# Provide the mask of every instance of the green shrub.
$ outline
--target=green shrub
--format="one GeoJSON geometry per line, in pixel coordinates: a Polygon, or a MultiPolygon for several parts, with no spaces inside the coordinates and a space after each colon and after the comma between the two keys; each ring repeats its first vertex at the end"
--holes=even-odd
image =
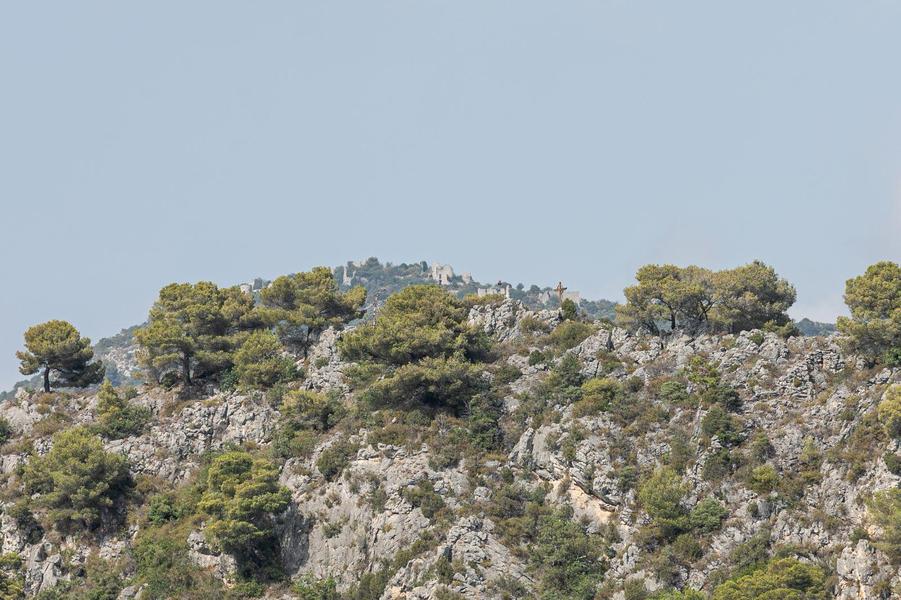
{"type": "Polygon", "coordinates": [[[587,534],[579,524],[573,521],[571,511],[563,510],[547,514],[539,518],[534,544],[530,548],[529,554],[531,566],[538,574],[538,591],[542,598],[568,598],[586,600],[594,598],[597,586],[603,578],[604,568],[600,560],[601,546],[595,538],[587,534]]]}
{"type": "Polygon", "coordinates": [[[829,596],[826,576],[819,567],[799,561],[793,558],[772,559],[765,567],[743,576],[726,582],[716,587],[713,593],[713,600],[826,600],[829,596]]]}
{"type": "Polygon", "coordinates": [[[732,472],[733,464],[733,457],[728,448],[719,448],[707,456],[702,469],[702,477],[708,481],[718,481],[732,472]]]}
{"type": "Polygon", "coordinates": [[[24,597],[24,574],[21,569],[22,563],[21,557],[15,553],[7,553],[0,556],[0,600],[18,600],[24,597]]]}
{"type": "Polygon", "coordinates": [[[670,436],[669,443],[670,449],[666,459],[667,464],[677,472],[682,472],[694,458],[695,454],[690,438],[684,430],[680,429],[675,429],[670,436]]]}
{"type": "Polygon", "coordinates": [[[325,394],[304,390],[294,390],[285,393],[281,405],[282,417],[273,437],[272,452],[278,458],[303,457],[309,456],[315,448],[320,434],[332,429],[347,412],[337,394],[325,394]]]}
{"type": "Polygon", "coordinates": [[[674,540],[671,546],[674,557],[683,565],[688,565],[697,560],[703,555],[703,551],[697,537],[694,533],[684,533],[677,536],[674,540]]]}
{"type": "Polygon", "coordinates": [[[624,593],[624,600],[648,600],[649,594],[643,579],[632,578],[627,580],[624,584],[623,595],[624,593]]]}
{"type": "Polygon", "coordinates": [[[0,416],[0,445],[4,444],[8,441],[13,437],[15,433],[12,426],[6,418],[0,416]]]}
{"type": "Polygon", "coordinates": [[[681,381],[675,380],[670,380],[662,383],[659,389],[659,395],[661,399],[673,405],[681,405],[686,403],[689,397],[685,385],[681,381]]]}
{"type": "Polygon", "coordinates": [[[196,508],[207,517],[204,534],[212,546],[234,555],[237,560],[248,568],[253,567],[255,574],[260,573],[259,567],[271,567],[273,560],[272,554],[275,548],[273,516],[284,510],[292,498],[288,489],[278,484],[279,470],[266,460],[256,459],[245,451],[231,451],[215,457],[207,469],[204,483],[205,488],[196,508]]]}
{"type": "Polygon", "coordinates": [[[52,449],[45,456],[33,456],[24,469],[24,478],[26,493],[35,495],[32,504],[35,508],[46,510],[47,519],[60,530],[67,530],[73,527],[91,529],[100,524],[102,514],[111,509],[120,500],[130,484],[127,462],[123,456],[106,452],[100,439],[85,428],[77,427],[54,435],[52,449]]]}
{"type": "Polygon", "coordinates": [[[750,454],[751,460],[755,463],[764,463],[773,453],[773,447],[769,439],[765,433],[760,431],[755,434],[750,443],[750,454]]]}
{"type": "Polygon", "coordinates": [[[877,409],[878,418],[885,428],[887,434],[891,437],[897,437],[901,436],[901,385],[892,385],[886,392],[877,409]]]}
{"type": "Polygon", "coordinates": [[[901,457],[891,452],[886,452],[883,458],[889,472],[895,475],[901,475],[901,457]]]}
{"type": "Polygon", "coordinates": [[[150,598],[178,598],[182,600],[205,600],[211,598],[220,598],[224,600],[233,596],[227,593],[218,579],[206,571],[198,568],[189,556],[185,535],[178,535],[168,528],[145,528],[139,533],[133,548],[136,572],[136,582],[144,586],[143,594],[150,598]]]}
{"type": "Polygon", "coordinates": [[[717,368],[711,363],[696,355],[690,361],[685,373],[690,382],[696,386],[701,402],[707,406],[718,405],[728,411],[737,410],[741,405],[740,397],[735,389],[721,381],[721,377],[717,368]]]}
{"type": "Polygon", "coordinates": [[[722,522],[728,515],[728,510],[718,501],[713,498],[706,498],[697,504],[691,511],[689,515],[689,525],[691,529],[703,533],[710,533],[718,530],[721,526],[722,522]]]}
{"type": "Polygon", "coordinates": [[[748,487],[759,494],[767,494],[776,488],[779,482],[779,475],[771,465],[767,464],[754,468],[749,475],[747,483],[748,487]]]}
{"type": "Polygon", "coordinates": [[[563,356],[554,367],[551,372],[555,385],[560,385],[570,387],[578,387],[582,385],[584,378],[581,372],[582,365],[578,358],[575,354],[569,353],[563,356]]]}
{"type": "Polygon", "coordinates": [[[338,395],[334,394],[326,394],[305,390],[295,390],[287,393],[282,404],[283,417],[290,419],[299,429],[306,429],[325,433],[337,424],[346,412],[338,395]]]}
{"type": "Polygon", "coordinates": [[[700,592],[689,589],[680,591],[673,590],[658,592],[652,595],[649,600],[706,600],[707,596],[700,592]]]}
{"type": "Polygon", "coordinates": [[[503,435],[498,423],[503,411],[503,404],[501,399],[495,394],[491,392],[476,394],[469,403],[467,421],[469,439],[473,446],[486,451],[500,448],[503,440],[503,435]]]}
{"type": "Polygon", "coordinates": [[[613,353],[605,349],[602,349],[597,352],[595,357],[598,362],[598,374],[602,375],[606,375],[623,366],[623,364],[620,358],[613,353]]]}
{"type": "Polygon", "coordinates": [[[139,435],[145,428],[151,417],[151,413],[148,408],[135,405],[117,392],[108,379],[105,379],[98,392],[97,419],[94,429],[97,433],[109,439],[119,439],[134,435],[139,435]]]}
{"type": "Polygon", "coordinates": [[[316,463],[317,468],[326,480],[331,481],[340,476],[344,469],[350,461],[351,454],[356,452],[357,448],[349,442],[342,438],[337,441],[327,448],[323,449],[316,463]]]}
{"type": "Polygon", "coordinates": [[[545,363],[549,360],[549,356],[538,350],[533,350],[528,357],[528,362],[529,366],[533,366],[545,363]]]}
{"type": "Polygon", "coordinates": [[[174,521],[186,515],[185,507],[179,506],[175,494],[169,493],[163,493],[152,496],[148,504],[148,510],[147,517],[149,522],[156,525],[161,525],[167,522],[174,521]]]}
{"type": "Polygon", "coordinates": [[[296,581],[293,585],[293,590],[298,596],[300,600],[340,600],[341,596],[337,593],[337,584],[333,578],[318,579],[309,574],[305,574],[296,581]]]}
{"type": "MultiPolygon", "coordinates": [[[[86,562],[83,577],[69,581],[61,581],[51,589],[45,590],[35,596],[35,600],[116,600],[126,584],[122,574],[123,569],[121,565],[98,559],[96,556],[90,556],[86,562]]],[[[0,598],[5,598],[1,593],[0,598]]]]}
{"type": "Polygon", "coordinates": [[[595,331],[595,327],[587,323],[575,321],[563,321],[549,334],[547,338],[550,344],[559,350],[567,350],[575,347],[591,335],[595,331]]]}
{"type": "Polygon", "coordinates": [[[670,539],[687,528],[689,524],[688,512],[682,504],[684,498],[687,492],[687,487],[677,473],[668,467],[659,467],[639,488],[638,498],[642,506],[659,529],[664,538],[670,539]]]}
{"type": "Polygon", "coordinates": [[[882,529],[882,533],[875,541],[875,545],[886,553],[895,564],[901,563],[901,489],[893,488],[875,493],[867,505],[871,520],[882,529]]]}
{"type": "Polygon", "coordinates": [[[545,322],[530,316],[524,316],[519,322],[519,326],[522,332],[526,334],[544,334],[549,333],[551,329],[549,325],[545,322]]]}
{"type": "Polygon", "coordinates": [[[623,387],[628,392],[634,394],[640,391],[644,386],[644,380],[640,377],[636,376],[632,376],[625,380],[623,387]]]}
{"type": "Polygon", "coordinates": [[[565,321],[574,321],[578,319],[578,313],[579,315],[578,307],[574,301],[568,298],[561,303],[560,312],[561,318],[565,321]]]}
{"type": "Polygon", "coordinates": [[[426,479],[418,482],[416,486],[410,486],[403,489],[401,493],[402,497],[415,507],[419,507],[424,516],[430,520],[434,518],[445,506],[443,499],[434,489],[433,483],[426,479]]]}
{"type": "Polygon", "coordinates": [[[494,381],[499,385],[505,385],[517,380],[522,376],[521,370],[509,363],[503,363],[494,371],[494,381]]]}
{"type": "Polygon", "coordinates": [[[573,405],[573,416],[578,417],[596,415],[609,410],[611,405],[622,392],[622,387],[617,381],[605,378],[593,378],[581,384],[582,398],[573,405]]]}
{"type": "Polygon", "coordinates": [[[717,438],[724,446],[732,446],[740,442],[742,438],[741,431],[741,426],[738,419],[729,414],[720,405],[714,405],[706,413],[701,422],[701,431],[708,439],[717,438]]]}
{"type": "Polygon", "coordinates": [[[488,384],[483,375],[482,369],[470,363],[456,359],[430,358],[417,363],[404,365],[396,369],[393,374],[371,385],[361,396],[362,400],[374,407],[394,406],[399,407],[410,407],[423,406],[433,409],[449,408],[456,413],[460,413],[475,395],[488,389],[488,384]]]}

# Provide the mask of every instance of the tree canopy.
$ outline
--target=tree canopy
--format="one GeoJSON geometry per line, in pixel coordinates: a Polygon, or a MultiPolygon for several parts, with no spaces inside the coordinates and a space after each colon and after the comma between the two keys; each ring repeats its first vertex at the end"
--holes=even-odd
{"type": "Polygon", "coordinates": [[[657,335],[667,331],[683,330],[693,332],[702,328],[733,333],[750,329],[782,326],[791,321],[785,312],[795,302],[795,289],[771,268],[758,260],[749,264],[723,271],[713,271],[696,266],[680,267],[673,265],[645,265],[636,272],[637,284],[624,289],[627,304],[617,307],[617,319],[622,325],[634,329],[642,329],[657,335]]]}
{"type": "Polygon", "coordinates": [[[282,379],[290,379],[295,372],[294,361],[289,357],[284,355],[282,347],[276,335],[269,330],[262,330],[251,333],[234,355],[234,368],[240,382],[246,386],[257,387],[269,386],[282,379]]]}
{"type": "Polygon", "coordinates": [[[901,268],[896,262],[882,261],[868,267],[864,274],[848,280],[846,284],[844,299],[851,313],[851,317],[839,317],[837,321],[838,330],[848,335],[852,347],[878,361],[891,365],[901,365],[901,268]]]}
{"type": "Polygon", "coordinates": [[[341,292],[330,269],[326,267],[317,267],[309,271],[278,277],[271,285],[262,291],[260,313],[267,323],[274,325],[285,343],[296,346],[305,352],[324,330],[331,326],[337,327],[362,316],[361,309],[367,294],[363,287],[356,287],[346,292],[341,292]]]}
{"type": "Polygon", "coordinates": [[[434,285],[412,285],[390,296],[373,323],[363,325],[343,337],[338,344],[342,352],[350,360],[368,360],[390,365],[398,366],[418,361],[425,358],[448,358],[454,356],[465,359],[476,359],[487,350],[487,340],[482,333],[467,323],[468,309],[467,304],[434,285]]]}
{"type": "Polygon", "coordinates": [[[45,393],[51,390],[51,373],[56,373],[58,383],[64,386],[82,387],[101,381],[103,377],[103,365],[99,362],[92,362],[94,355],[89,338],[83,337],[72,324],[61,320],[52,320],[29,328],[24,334],[26,350],[15,353],[21,362],[19,371],[25,375],[31,375],[43,370],[43,385],[45,393]]]}
{"type": "Polygon", "coordinates": [[[137,330],[134,336],[143,350],[142,361],[157,382],[167,374],[176,374],[183,382],[190,384],[194,378],[201,378],[219,373],[232,365],[232,352],[253,328],[260,326],[259,317],[254,310],[253,298],[236,287],[222,289],[210,282],[201,282],[194,284],[171,284],[161,289],[158,299],[151,309],[147,325],[137,330]]]}

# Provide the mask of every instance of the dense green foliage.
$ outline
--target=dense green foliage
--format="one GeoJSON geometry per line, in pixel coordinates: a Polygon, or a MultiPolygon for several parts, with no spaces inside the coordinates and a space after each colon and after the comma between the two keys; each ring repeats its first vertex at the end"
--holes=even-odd
{"type": "Polygon", "coordinates": [[[206,473],[205,489],[197,508],[208,517],[204,532],[212,545],[232,554],[240,561],[258,566],[271,564],[271,553],[274,548],[274,531],[273,516],[283,511],[290,501],[290,492],[278,483],[278,469],[266,460],[255,458],[245,451],[231,451],[214,458],[206,473]]]}
{"type": "Polygon", "coordinates": [[[259,316],[255,313],[253,299],[236,287],[221,289],[211,282],[200,282],[195,284],[171,284],[160,290],[159,297],[151,309],[147,325],[136,331],[135,338],[143,350],[142,360],[153,380],[159,382],[165,377],[179,379],[188,385],[194,380],[218,374],[232,366],[232,353],[251,329],[259,326],[259,316]]]}
{"type": "Polygon", "coordinates": [[[687,529],[689,521],[688,511],[682,504],[687,491],[687,487],[675,471],[667,467],[660,467],[644,482],[639,491],[639,499],[642,505],[660,531],[663,537],[670,538],[687,529]]]}
{"type": "Polygon", "coordinates": [[[883,530],[876,541],[876,545],[881,549],[896,563],[901,562],[901,489],[893,488],[878,492],[873,496],[868,504],[871,520],[883,530]]]}
{"type": "Polygon", "coordinates": [[[362,316],[361,308],[366,298],[365,288],[356,287],[346,292],[341,292],[330,269],[326,267],[317,267],[309,271],[278,277],[261,294],[260,314],[265,321],[275,327],[284,342],[305,352],[318,337],[321,332],[330,326],[339,326],[362,316]]]}
{"type": "Polygon", "coordinates": [[[819,567],[790,558],[778,558],[770,561],[766,566],[751,573],[719,585],[714,591],[712,600],[825,600],[829,597],[825,574],[819,567]]]}
{"type": "Polygon", "coordinates": [[[634,329],[644,329],[654,334],[680,329],[694,331],[702,327],[717,331],[733,332],[768,327],[775,328],[790,324],[786,311],[794,303],[796,295],[794,288],[770,267],[758,261],[732,269],[715,272],[695,266],[679,267],[672,265],[645,265],[636,272],[637,284],[624,289],[627,304],[617,307],[617,320],[625,326],[634,329]]]}
{"type": "Polygon", "coordinates": [[[120,395],[107,378],[101,386],[98,393],[97,420],[94,430],[101,435],[110,439],[117,439],[140,434],[151,417],[150,410],[144,407],[138,406],[128,401],[134,394],[134,389],[126,390],[125,395],[120,395]]]}
{"type": "Polygon", "coordinates": [[[887,434],[892,437],[901,437],[901,385],[892,385],[886,392],[882,400],[877,407],[877,412],[879,420],[885,428],[887,434]]]}
{"type": "Polygon", "coordinates": [[[362,398],[373,406],[414,406],[418,404],[436,408],[448,407],[457,412],[462,412],[476,394],[486,389],[487,384],[479,367],[460,359],[428,358],[419,362],[402,366],[396,369],[391,376],[375,382],[362,394],[362,398]]]}
{"type": "Polygon", "coordinates": [[[601,557],[607,546],[606,540],[598,535],[588,534],[580,523],[575,520],[571,508],[556,509],[547,502],[545,489],[530,491],[515,483],[507,483],[496,491],[488,510],[497,523],[500,533],[507,543],[519,548],[529,557],[529,565],[537,581],[537,591],[540,598],[558,600],[589,600],[595,597],[596,589],[603,577],[605,569],[601,557]]]}
{"type": "Polygon", "coordinates": [[[54,435],[52,448],[46,455],[33,457],[25,467],[24,476],[26,492],[36,495],[32,501],[34,508],[46,511],[47,521],[65,531],[73,527],[90,529],[100,525],[102,513],[112,509],[129,485],[128,469],[124,457],[105,451],[99,438],[84,428],[73,428],[54,435]]]}
{"type": "Polygon", "coordinates": [[[422,405],[432,408],[449,408],[458,413],[466,409],[474,396],[486,389],[487,384],[482,375],[482,368],[472,363],[485,356],[489,346],[487,336],[467,323],[468,308],[465,303],[436,286],[415,284],[390,297],[374,322],[362,325],[342,338],[338,345],[345,358],[362,361],[372,367],[368,372],[369,386],[361,398],[372,406],[412,406],[422,405]],[[383,374],[382,379],[372,382],[374,375],[383,374]]]}
{"type": "Polygon", "coordinates": [[[316,579],[309,575],[304,575],[295,582],[293,586],[293,590],[300,600],[340,600],[340,596],[337,591],[336,583],[333,578],[316,579]]]}
{"type": "Polygon", "coordinates": [[[141,532],[134,545],[133,553],[136,565],[136,581],[145,586],[144,593],[150,598],[177,598],[185,600],[207,600],[211,598],[229,598],[234,596],[228,594],[219,580],[209,573],[201,569],[191,560],[185,540],[167,528],[152,528],[141,532]]]}
{"type": "Polygon", "coordinates": [[[483,334],[466,323],[468,308],[464,302],[452,296],[438,286],[428,285],[412,285],[393,295],[389,298],[373,323],[363,325],[343,336],[340,342],[340,348],[345,357],[350,360],[372,361],[388,365],[399,366],[415,362],[425,358],[446,358],[477,359],[487,351],[487,340],[483,334]]]}
{"type": "Polygon", "coordinates": [[[89,339],[81,336],[75,327],[65,321],[53,320],[29,328],[24,334],[26,350],[15,353],[21,362],[19,370],[23,375],[31,375],[42,370],[44,391],[49,392],[51,388],[51,373],[56,373],[57,383],[63,386],[83,387],[100,381],[103,377],[103,364],[92,361],[94,353],[89,339]]]}
{"type": "Polygon", "coordinates": [[[0,555],[0,600],[18,600],[24,597],[24,578],[21,568],[23,562],[20,556],[14,553],[7,553],[0,555]]]}
{"type": "Polygon", "coordinates": [[[268,387],[281,380],[291,380],[295,374],[294,361],[289,357],[284,355],[282,347],[277,336],[268,330],[254,331],[234,354],[234,369],[240,383],[250,387],[268,387]]]}
{"type": "Polygon", "coordinates": [[[853,348],[881,362],[891,365],[901,365],[901,266],[894,262],[882,261],[868,267],[863,275],[850,279],[846,283],[844,299],[851,313],[851,317],[839,317],[837,321],[838,330],[848,335],[853,348]]]}

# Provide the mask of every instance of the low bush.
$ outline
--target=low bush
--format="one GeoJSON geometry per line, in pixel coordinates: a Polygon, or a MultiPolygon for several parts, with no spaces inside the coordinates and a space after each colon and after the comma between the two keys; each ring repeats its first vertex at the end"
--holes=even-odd
{"type": "Polygon", "coordinates": [[[441,495],[435,492],[432,482],[428,480],[421,480],[414,486],[409,486],[403,489],[401,493],[402,497],[415,507],[420,508],[424,516],[430,520],[435,518],[438,513],[444,509],[445,505],[441,495]]]}
{"type": "Polygon", "coordinates": [[[728,581],[716,587],[713,593],[713,600],[767,600],[771,599],[826,600],[829,596],[827,579],[822,569],[814,565],[801,562],[794,558],[781,558],[771,560],[766,566],[751,573],[728,581]]]}
{"type": "Polygon", "coordinates": [[[94,429],[97,433],[109,439],[117,439],[140,434],[145,428],[151,417],[151,411],[147,408],[130,403],[131,395],[128,391],[121,396],[107,378],[103,383],[98,393],[97,420],[94,429]]]}
{"type": "Polygon", "coordinates": [[[16,553],[7,553],[0,555],[0,600],[17,600],[24,597],[24,574],[21,568],[23,562],[20,556],[16,553]]]}
{"type": "Polygon", "coordinates": [[[723,520],[728,516],[728,510],[718,501],[713,498],[706,498],[697,504],[691,511],[689,515],[689,525],[691,529],[700,533],[710,533],[719,530],[723,520]]]}
{"type": "Polygon", "coordinates": [[[294,593],[297,594],[299,600],[340,600],[341,597],[337,591],[337,585],[334,579],[330,577],[318,579],[309,574],[305,574],[298,579],[292,586],[294,593]]]}
{"type": "Polygon", "coordinates": [[[686,403],[689,397],[685,384],[678,380],[669,380],[660,384],[658,394],[661,399],[673,405],[682,405],[686,403]]]}
{"type": "Polygon", "coordinates": [[[650,517],[664,539],[671,539],[688,528],[689,522],[688,512],[682,503],[687,491],[687,487],[677,473],[668,467],[660,467],[640,486],[638,496],[640,503],[650,517]]]}
{"type": "Polygon", "coordinates": [[[877,409],[878,419],[883,425],[887,434],[891,437],[897,437],[901,436],[901,385],[892,385],[885,393],[884,397],[880,402],[877,409]]]}
{"type": "Polygon", "coordinates": [[[100,439],[85,427],[77,427],[54,435],[52,448],[45,456],[33,456],[24,469],[24,478],[26,493],[34,495],[32,506],[39,510],[43,510],[49,523],[64,531],[74,528],[93,529],[101,523],[101,515],[110,511],[123,497],[131,483],[126,461],[123,456],[105,451],[100,439]]]}
{"type": "Polygon", "coordinates": [[[447,409],[459,414],[476,394],[487,390],[488,385],[481,368],[471,363],[457,359],[429,358],[417,363],[408,364],[398,368],[389,376],[372,384],[361,396],[363,401],[373,407],[417,407],[422,406],[432,410],[447,409]]]}
{"type": "Polygon", "coordinates": [[[554,347],[559,350],[568,350],[578,345],[592,334],[596,329],[593,325],[583,322],[567,320],[560,323],[547,337],[548,342],[554,347]]]}
{"type": "Polygon", "coordinates": [[[886,553],[895,565],[901,562],[901,489],[893,488],[875,493],[868,503],[869,515],[873,523],[881,528],[881,534],[875,539],[875,545],[886,553]]]}
{"type": "Polygon", "coordinates": [[[323,450],[316,462],[316,467],[327,481],[332,481],[342,474],[344,469],[350,461],[352,453],[356,453],[357,447],[346,440],[342,438],[323,450]]]}
{"type": "Polygon", "coordinates": [[[596,415],[609,410],[612,404],[622,393],[622,386],[615,380],[604,378],[594,378],[586,381],[581,385],[581,399],[573,405],[573,416],[578,417],[596,415]]]}
{"type": "Polygon", "coordinates": [[[735,417],[727,413],[725,409],[718,405],[713,405],[706,413],[701,422],[701,431],[708,440],[715,438],[722,444],[726,446],[732,446],[737,444],[742,441],[741,426],[740,421],[735,417]]]}

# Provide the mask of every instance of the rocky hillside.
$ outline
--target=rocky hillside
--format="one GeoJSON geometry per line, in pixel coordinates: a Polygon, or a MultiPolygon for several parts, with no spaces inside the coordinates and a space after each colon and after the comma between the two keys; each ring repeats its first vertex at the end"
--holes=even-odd
{"type": "Polygon", "coordinates": [[[757,330],[734,335],[659,338],[596,324],[561,322],[557,311],[531,311],[515,300],[478,303],[469,309],[468,322],[493,340],[483,376],[493,399],[443,411],[393,404],[374,409],[362,403],[380,385],[338,349],[339,338],[353,330],[327,330],[304,359],[297,359],[307,397],[277,386],[269,391],[144,387],[125,397],[150,417],[137,435],[102,437],[105,452],[125,458],[129,482],[120,496],[100,509],[98,523],[88,528],[54,527],[52,511],[29,508],[28,499],[41,497],[41,486],[28,484],[33,462],[49,455],[60,431],[98,423],[98,394],[20,392],[0,405],[11,430],[0,457],[5,486],[0,507],[0,535],[9,566],[0,598],[15,598],[17,584],[28,598],[188,598],[264,596],[270,598],[648,598],[750,598],[748,578],[776,583],[774,598],[889,598],[901,587],[897,504],[887,523],[874,498],[901,483],[901,451],[876,406],[901,379],[898,369],[874,368],[858,356],[844,352],[837,336],[784,338],[757,330]],[[271,574],[248,574],[235,553],[211,540],[204,504],[216,455],[235,450],[269,461],[288,496],[273,515],[274,536],[268,557],[271,574]]]}

